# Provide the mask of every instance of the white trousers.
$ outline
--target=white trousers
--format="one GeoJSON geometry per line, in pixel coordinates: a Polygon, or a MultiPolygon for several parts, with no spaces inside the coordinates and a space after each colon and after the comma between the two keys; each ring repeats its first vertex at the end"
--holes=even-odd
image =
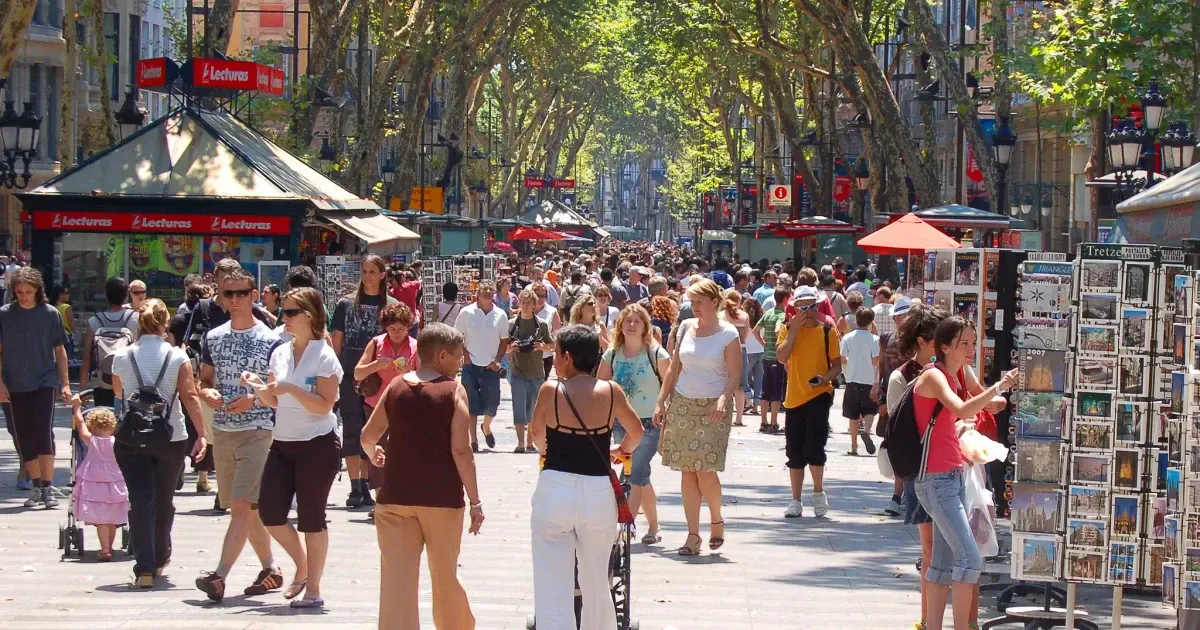
{"type": "Polygon", "coordinates": [[[538,630],[575,630],[574,591],[576,557],[579,570],[578,579],[583,601],[579,630],[616,630],[616,617],[608,574],[610,556],[616,537],[617,518],[615,497],[608,477],[594,477],[547,470],[541,472],[532,501],[532,548],[534,565],[535,613],[538,630]]]}

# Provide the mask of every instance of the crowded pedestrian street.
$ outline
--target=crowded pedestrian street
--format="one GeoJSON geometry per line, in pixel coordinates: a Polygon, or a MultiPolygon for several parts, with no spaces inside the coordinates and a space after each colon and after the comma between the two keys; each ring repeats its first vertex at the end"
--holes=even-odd
{"type": "MultiPolygon", "coordinates": [[[[830,437],[826,484],[832,506],[826,517],[782,518],[789,497],[783,461],[783,436],[763,434],[751,426],[733,429],[724,479],[727,544],[718,552],[687,558],[675,552],[686,534],[678,490],[678,474],[654,462],[663,541],[656,545],[633,544],[632,615],[643,630],[757,630],[908,629],[918,615],[920,600],[914,563],[920,549],[915,529],[884,513],[891,483],[879,477],[874,457],[847,457],[849,435],[841,428],[830,437]]],[[[379,555],[375,532],[365,509],[352,510],[339,506],[349,487],[345,477],[334,483],[328,514],[331,543],[322,592],[327,606],[320,612],[292,610],[279,593],[257,596],[232,595],[215,605],[192,587],[193,577],[213,563],[229,518],[212,512],[212,495],[195,495],[193,474],[177,497],[172,564],[150,592],[128,592],[129,556],[118,551],[112,563],[97,563],[93,533],[87,532],[84,558],[61,559],[55,541],[66,510],[25,510],[12,483],[16,468],[12,444],[0,433],[0,594],[0,627],[24,630],[132,628],[175,629],[374,628],[378,619],[379,555]]],[[[481,495],[489,510],[480,536],[465,536],[458,567],[480,630],[524,629],[534,603],[530,542],[530,499],[536,484],[538,455],[512,453],[511,398],[505,381],[499,415],[493,425],[498,445],[476,455],[481,495]]],[[[1126,594],[1123,621],[1125,628],[1173,628],[1175,615],[1156,598],[1126,594]]],[[[1111,606],[1109,589],[1082,587],[1080,606],[1104,621],[1111,606]]],[[[59,485],[65,484],[69,410],[58,409],[59,485]]],[[[429,577],[422,566],[420,601],[422,627],[433,627],[429,577]]],[[[230,574],[235,584],[250,583],[258,564],[248,552],[230,574]]],[[[995,616],[994,593],[984,592],[981,621],[995,616]]],[[[1007,564],[982,580],[1010,582],[1007,564]]],[[[832,413],[842,404],[840,390],[832,413]]],[[[285,576],[292,569],[282,560],[285,576]]]]}

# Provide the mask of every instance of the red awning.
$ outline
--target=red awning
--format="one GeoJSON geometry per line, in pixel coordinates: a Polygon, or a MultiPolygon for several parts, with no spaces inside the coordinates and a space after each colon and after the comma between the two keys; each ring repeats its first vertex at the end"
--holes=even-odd
{"type": "Polygon", "coordinates": [[[508,239],[509,241],[526,240],[562,240],[566,238],[564,235],[554,232],[534,227],[527,226],[523,226],[515,229],[510,233],[508,239]]]}
{"type": "Polygon", "coordinates": [[[859,247],[871,254],[902,254],[912,251],[924,251],[932,249],[962,248],[961,243],[927,223],[914,214],[906,214],[897,220],[861,239],[857,243],[859,247]]]}
{"type": "Polygon", "coordinates": [[[862,227],[832,219],[822,218],[770,223],[762,227],[759,231],[789,238],[801,238],[823,234],[857,234],[863,231],[862,227]]]}

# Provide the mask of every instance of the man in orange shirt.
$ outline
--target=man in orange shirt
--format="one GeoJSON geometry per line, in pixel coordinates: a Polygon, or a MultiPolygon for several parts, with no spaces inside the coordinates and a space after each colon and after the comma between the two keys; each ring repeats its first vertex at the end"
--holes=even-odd
{"type": "Polygon", "coordinates": [[[793,300],[795,314],[779,329],[777,337],[777,360],[788,368],[787,387],[784,403],[786,424],[785,431],[787,462],[793,499],[785,512],[785,518],[802,517],[802,491],[805,479],[805,467],[810,467],[813,485],[811,501],[815,516],[823,517],[829,509],[828,499],[823,488],[823,471],[826,461],[825,447],[829,436],[829,414],[833,399],[833,381],[841,372],[840,337],[835,329],[816,317],[820,294],[814,287],[801,286],[793,300]]]}

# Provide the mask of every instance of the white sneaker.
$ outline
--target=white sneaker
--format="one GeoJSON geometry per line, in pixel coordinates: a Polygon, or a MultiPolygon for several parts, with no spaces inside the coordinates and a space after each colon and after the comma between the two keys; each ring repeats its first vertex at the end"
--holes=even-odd
{"type": "Polygon", "coordinates": [[[803,516],[803,511],[802,502],[799,500],[792,500],[789,505],[784,514],[785,518],[795,518],[803,516]]]}
{"type": "Polygon", "coordinates": [[[829,509],[829,501],[826,493],[822,492],[820,493],[813,493],[811,501],[815,517],[822,517],[826,515],[829,509]]]}
{"type": "Polygon", "coordinates": [[[889,503],[887,507],[883,510],[885,514],[892,516],[900,516],[903,511],[903,506],[901,502],[894,499],[892,499],[889,503]]]}

